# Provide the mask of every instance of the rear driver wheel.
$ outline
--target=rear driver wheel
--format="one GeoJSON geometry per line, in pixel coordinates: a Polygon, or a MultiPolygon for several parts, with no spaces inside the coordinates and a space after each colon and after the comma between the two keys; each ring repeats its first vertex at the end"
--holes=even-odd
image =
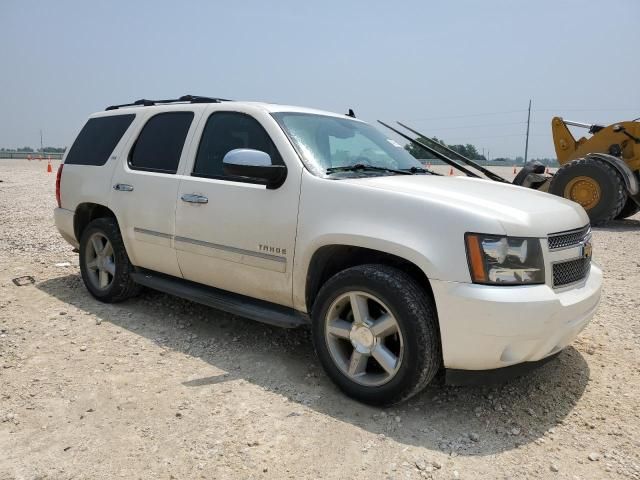
{"type": "Polygon", "coordinates": [[[80,241],[80,264],[81,274],[86,287],[95,298],[103,302],[110,303],[119,302],[136,295],[141,288],[131,278],[133,267],[129,259],[116,221],[112,218],[99,218],[91,222],[82,233],[80,241]]]}

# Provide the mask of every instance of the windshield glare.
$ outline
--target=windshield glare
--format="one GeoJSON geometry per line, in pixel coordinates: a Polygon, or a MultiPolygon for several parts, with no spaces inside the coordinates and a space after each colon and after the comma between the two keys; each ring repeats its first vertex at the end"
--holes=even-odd
{"type": "MultiPolygon", "coordinates": [[[[325,176],[328,168],[349,166],[359,164],[383,168],[398,169],[422,168],[421,164],[406,151],[400,144],[386,137],[371,125],[351,119],[313,114],[299,113],[280,112],[272,114],[289,137],[298,153],[309,170],[316,175],[325,176]]],[[[365,174],[377,174],[368,170],[365,174]]],[[[378,175],[391,173],[377,172],[378,175]]]]}

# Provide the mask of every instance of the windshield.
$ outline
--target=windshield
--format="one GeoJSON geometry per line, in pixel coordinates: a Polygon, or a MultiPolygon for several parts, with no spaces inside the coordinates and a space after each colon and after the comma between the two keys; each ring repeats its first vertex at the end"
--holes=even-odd
{"type": "Polygon", "coordinates": [[[309,170],[316,175],[324,176],[339,172],[327,172],[328,169],[358,165],[378,168],[381,170],[367,169],[360,169],[356,171],[339,171],[340,175],[356,176],[369,175],[392,175],[393,171],[387,171],[382,169],[398,170],[421,169],[422,165],[405,150],[400,144],[386,137],[371,125],[350,119],[314,114],[282,112],[272,114],[289,137],[298,153],[309,170]]]}

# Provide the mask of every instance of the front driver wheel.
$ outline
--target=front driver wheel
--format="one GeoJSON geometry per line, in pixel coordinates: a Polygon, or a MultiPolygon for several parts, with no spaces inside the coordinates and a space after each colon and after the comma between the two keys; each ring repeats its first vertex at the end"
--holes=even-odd
{"type": "Polygon", "coordinates": [[[317,354],[328,376],[348,395],[364,403],[375,405],[389,405],[403,401],[422,390],[433,378],[441,366],[441,354],[439,332],[433,303],[424,289],[410,276],[398,269],[382,265],[363,265],[344,270],[331,278],[321,288],[313,308],[313,339],[317,354]]]}

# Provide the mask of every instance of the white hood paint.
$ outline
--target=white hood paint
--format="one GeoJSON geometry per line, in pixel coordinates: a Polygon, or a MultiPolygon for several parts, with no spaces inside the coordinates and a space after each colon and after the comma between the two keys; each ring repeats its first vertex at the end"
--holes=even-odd
{"type": "Polygon", "coordinates": [[[545,237],[551,233],[579,228],[589,223],[588,217],[582,207],[578,204],[557,196],[527,188],[481,179],[465,177],[447,177],[424,175],[391,175],[377,177],[339,180],[357,185],[398,193],[401,197],[407,195],[424,200],[426,204],[445,204],[450,207],[454,206],[467,212],[475,212],[480,216],[490,216],[501,223],[506,233],[511,236],[530,236],[545,237]]]}

